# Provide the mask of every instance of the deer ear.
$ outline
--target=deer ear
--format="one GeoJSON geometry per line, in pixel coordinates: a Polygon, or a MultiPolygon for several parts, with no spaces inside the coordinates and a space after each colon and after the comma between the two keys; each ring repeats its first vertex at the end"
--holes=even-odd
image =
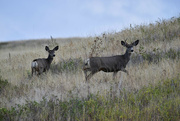
{"type": "Polygon", "coordinates": [[[140,40],[137,40],[131,44],[134,46],[138,45],[139,41],[140,40]]]}
{"type": "Polygon", "coordinates": [[[56,46],[53,50],[57,51],[59,48],[59,46],[56,46]]]}
{"type": "Polygon", "coordinates": [[[126,43],[123,41],[121,41],[121,45],[126,46],[126,43]]]}
{"type": "Polygon", "coordinates": [[[49,47],[47,45],[45,48],[46,51],[49,51],[49,47]]]}

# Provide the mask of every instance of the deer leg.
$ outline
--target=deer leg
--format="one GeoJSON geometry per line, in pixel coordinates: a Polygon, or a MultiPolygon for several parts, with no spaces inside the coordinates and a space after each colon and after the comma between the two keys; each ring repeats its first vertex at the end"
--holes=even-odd
{"type": "Polygon", "coordinates": [[[86,81],[88,80],[87,77],[91,74],[87,75],[88,70],[89,71],[92,71],[88,68],[86,68],[85,70],[84,68],[84,73],[86,81]]]}
{"type": "Polygon", "coordinates": [[[44,71],[46,75],[48,70],[47,69],[43,69],[43,73],[44,71]]]}
{"type": "Polygon", "coordinates": [[[90,79],[96,72],[97,71],[93,71],[88,75],[86,77],[86,81],[90,79]]]}
{"type": "Polygon", "coordinates": [[[32,77],[35,73],[36,76],[36,69],[34,68],[32,68],[32,77]]]}
{"type": "Polygon", "coordinates": [[[120,70],[124,72],[128,74],[126,75],[129,75],[128,71],[124,68],[123,68],[120,70]]]}
{"type": "Polygon", "coordinates": [[[86,80],[87,81],[93,76],[92,71],[88,76],[86,72],[86,78],[85,76],[86,80]]]}
{"type": "MultiPolygon", "coordinates": [[[[86,68],[85,68],[83,69],[86,81],[87,82],[88,81],[88,77],[91,73],[88,75],[87,74],[88,71],[91,71],[86,68]]],[[[88,99],[90,95],[90,88],[89,83],[87,83],[88,85],[88,99]]]]}
{"type": "Polygon", "coordinates": [[[33,77],[33,68],[31,68],[31,74],[33,77]]]}
{"type": "Polygon", "coordinates": [[[42,74],[44,69],[43,68],[39,68],[38,73],[38,75],[42,74]]]}
{"type": "Polygon", "coordinates": [[[87,70],[84,70],[84,74],[87,82],[87,77],[86,79],[87,75],[87,70]]]}
{"type": "Polygon", "coordinates": [[[87,71],[84,71],[85,77],[87,77],[87,71]]]}
{"type": "Polygon", "coordinates": [[[113,80],[117,79],[116,78],[117,72],[114,72],[113,75],[113,80]]]}
{"type": "Polygon", "coordinates": [[[34,69],[35,74],[37,77],[37,71],[38,70],[34,69]]]}

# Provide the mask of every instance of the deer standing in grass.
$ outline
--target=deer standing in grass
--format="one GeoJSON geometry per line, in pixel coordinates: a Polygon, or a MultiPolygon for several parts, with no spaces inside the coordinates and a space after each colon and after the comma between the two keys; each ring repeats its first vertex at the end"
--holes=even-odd
{"type": "Polygon", "coordinates": [[[138,45],[139,41],[140,40],[136,40],[136,41],[130,44],[126,43],[126,41],[121,41],[121,46],[122,44],[125,48],[126,46],[126,50],[125,54],[121,55],[112,56],[108,57],[92,57],[88,59],[85,61],[83,70],[84,70],[86,81],[90,79],[94,74],[100,71],[109,72],[113,72],[113,77],[114,79],[118,71],[122,71],[127,73],[128,75],[128,71],[125,69],[128,62],[129,62],[131,54],[132,51],[133,53],[133,46],[134,46],[138,45]],[[89,70],[90,72],[90,73],[88,76],[87,73],[89,70]]]}
{"type": "Polygon", "coordinates": [[[35,75],[37,71],[37,75],[39,75],[43,73],[44,72],[48,71],[53,60],[53,57],[55,57],[55,51],[57,51],[59,47],[57,46],[52,50],[51,51],[47,45],[45,48],[45,50],[49,53],[48,58],[41,58],[33,60],[31,64],[32,73],[32,77],[35,72],[35,75]]]}

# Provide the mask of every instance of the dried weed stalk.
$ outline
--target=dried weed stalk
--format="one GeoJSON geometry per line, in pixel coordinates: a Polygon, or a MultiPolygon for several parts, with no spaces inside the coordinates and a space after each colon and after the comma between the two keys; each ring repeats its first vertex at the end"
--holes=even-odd
{"type": "Polygon", "coordinates": [[[90,53],[89,52],[89,57],[101,56],[100,55],[100,53],[104,52],[103,51],[102,45],[103,43],[102,39],[98,37],[95,38],[97,39],[95,39],[93,44],[92,45],[90,53]]]}
{"type": "Polygon", "coordinates": [[[52,37],[52,36],[49,37],[52,39],[48,40],[48,46],[51,48],[59,45],[58,44],[56,41],[57,40],[52,37]]]}

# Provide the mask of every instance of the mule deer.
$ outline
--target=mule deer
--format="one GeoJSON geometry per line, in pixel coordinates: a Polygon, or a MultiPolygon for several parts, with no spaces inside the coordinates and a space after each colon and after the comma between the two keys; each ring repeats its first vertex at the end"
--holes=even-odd
{"type": "Polygon", "coordinates": [[[125,54],[121,55],[112,56],[108,57],[92,57],[88,59],[85,61],[83,70],[84,70],[86,81],[90,79],[94,74],[100,71],[109,72],[113,72],[113,78],[115,77],[118,71],[122,71],[127,73],[128,75],[128,71],[125,69],[128,62],[129,62],[130,58],[131,52],[133,52],[133,46],[134,46],[138,45],[139,41],[140,40],[136,40],[136,41],[130,44],[126,43],[126,41],[121,41],[121,45],[122,45],[127,48],[125,54]],[[88,76],[87,73],[89,70],[90,72],[90,73],[88,76]]]}
{"type": "Polygon", "coordinates": [[[31,64],[32,73],[32,77],[34,72],[36,75],[36,72],[38,72],[37,75],[39,75],[44,72],[48,71],[53,60],[53,57],[55,57],[55,51],[57,51],[59,47],[57,46],[52,50],[51,51],[47,45],[45,48],[45,50],[49,53],[48,58],[41,58],[33,60],[31,64]]]}

